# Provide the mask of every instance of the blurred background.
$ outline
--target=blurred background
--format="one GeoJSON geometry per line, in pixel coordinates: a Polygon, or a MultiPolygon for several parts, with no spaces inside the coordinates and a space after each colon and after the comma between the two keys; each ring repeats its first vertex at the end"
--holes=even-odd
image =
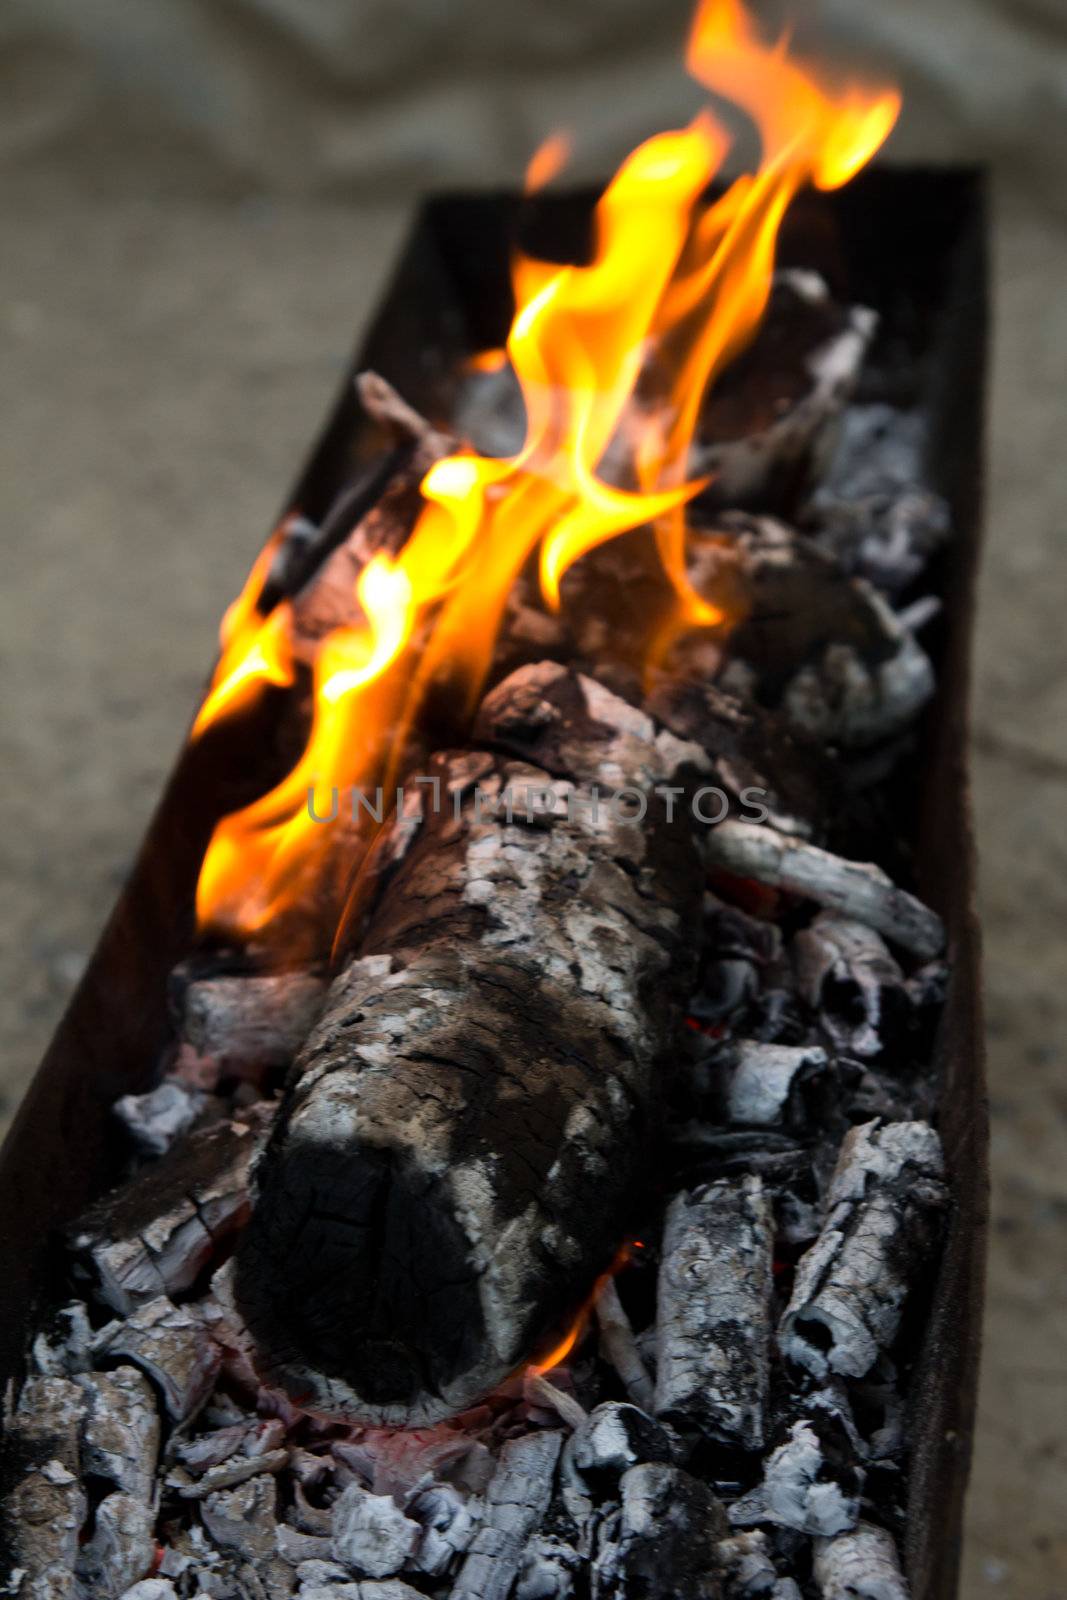
{"type": "MultiPolygon", "coordinates": [[[[605,176],[639,137],[686,119],[700,100],[679,66],[688,0],[78,0],[6,0],[0,11],[0,194],[6,239],[0,261],[0,481],[2,716],[0,727],[0,840],[4,938],[0,982],[0,1121],[7,1121],[78,977],[181,741],[212,656],[218,619],[266,534],[386,275],[417,197],[433,187],[516,184],[534,147],[557,126],[573,134],[575,178],[605,176]]],[[[1067,539],[1067,4],[1060,0],[825,0],[816,36],[901,82],[906,103],[889,158],[985,160],[994,174],[994,334],[988,525],[978,648],[974,743],[987,947],[994,1173],[989,1312],[963,1595],[1039,1600],[1067,1597],[1067,960],[1067,539]]]]}

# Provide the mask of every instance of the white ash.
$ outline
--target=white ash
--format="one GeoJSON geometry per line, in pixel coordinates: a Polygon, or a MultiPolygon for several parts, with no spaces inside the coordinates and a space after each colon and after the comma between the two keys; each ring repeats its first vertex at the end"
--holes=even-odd
{"type": "Polygon", "coordinates": [[[886,1033],[900,1012],[909,1008],[910,998],[901,969],[879,933],[864,924],[834,911],[823,911],[793,937],[790,948],[799,993],[818,1011],[835,1045],[865,1059],[879,1056],[886,1042],[886,1033]]]}
{"type": "Polygon", "coordinates": [[[894,1541],[888,1531],[866,1522],[860,1522],[853,1530],[834,1538],[815,1540],[814,1574],[821,1600],[910,1600],[910,1589],[901,1571],[894,1541]]]}
{"type": "Polygon", "coordinates": [[[168,1078],[144,1094],[122,1096],[114,1103],[113,1112],[123,1124],[136,1148],[144,1155],[157,1156],[162,1154],[193,1126],[206,1104],[206,1094],[175,1078],[168,1078]]]}
{"type": "Polygon", "coordinates": [[[807,1083],[827,1070],[829,1060],[825,1051],[817,1046],[789,1046],[746,1039],[737,1040],[733,1050],[734,1065],[726,1089],[726,1115],[730,1123],[769,1127],[779,1125],[788,1120],[791,1101],[807,1083]]]}
{"type": "Polygon", "coordinates": [[[940,1140],[929,1124],[921,1122],[872,1123],[853,1128],[844,1141],[827,1197],[827,1211],[820,1235],[798,1264],[793,1292],[779,1331],[779,1344],[784,1356],[820,1378],[830,1372],[862,1378],[895,1338],[906,1297],[923,1265],[931,1258],[947,1196],[940,1140]]]}
{"type": "Polygon", "coordinates": [[[153,1531],[154,1511],[151,1505],[124,1493],[113,1493],[97,1506],[92,1537],[81,1548],[77,1564],[78,1577],[88,1586],[88,1593],[103,1600],[120,1600],[130,1586],[150,1573],[155,1552],[153,1531]]]}
{"type": "Polygon", "coordinates": [[[177,1306],[163,1296],[136,1309],[125,1321],[109,1323],[97,1337],[95,1351],[98,1359],[124,1358],[142,1370],[159,1387],[168,1416],[181,1423],[193,1416],[210,1392],[221,1363],[221,1351],[209,1335],[202,1319],[189,1307],[177,1306]]]}
{"type": "Polygon", "coordinates": [[[84,1425],[81,1459],[82,1470],[103,1478],[134,1499],[147,1503],[152,1500],[160,1440],[160,1425],[154,1393],[147,1379],[135,1367],[122,1365],[109,1372],[86,1374],[77,1380],[85,1396],[87,1411],[84,1425]]]}
{"type": "Polygon", "coordinates": [[[389,1577],[397,1573],[412,1554],[421,1534],[420,1524],[407,1516],[390,1497],[374,1495],[357,1483],[351,1483],[342,1493],[332,1507],[332,1547],[335,1558],[354,1575],[372,1578],[389,1577]]]}
{"type": "Polygon", "coordinates": [[[737,1534],[720,1542],[715,1553],[723,1573],[726,1600],[801,1600],[801,1592],[792,1577],[780,1576],[770,1553],[768,1537],[761,1529],[737,1534]]]}
{"type": "Polygon", "coordinates": [[[756,1488],[733,1503],[729,1510],[730,1523],[739,1528],[766,1522],[778,1524],[811,1535],[832,1535],[852,1528],[858,1519],[864,1475],[861,1468],[850,1462],[833,1471],[822,1439],[812,1419],[804,1418],[792,1424],[787,1437],[764,1461],[762,1481],[756,1488]]]}
{"type": "Polygon", "coordinates": [[[20,1478],[12,1490],[4,1507],[10,1535],[10,1552],[15,1569],[23,1573],[17,1592],[21,1600],[77,1600],[74,1570],[80,1546],[80,1534],[88,1513],[87,1497],[76,1474],[57,1459],[46,1460],[20,1478]]]}
{"type": "Polygon", "coordinates": [[[122,1600],[179,1600],[174,1584],[167,1578],[154,1577],[140,1580],[129,1588],[122,1596],[122,1600]]]}
{"type": "Polygon", "coordinates": [[[727,820],[707,832],[704,851],[710,864],[838,910],[872,928],[926,961],[939,954],[944,944],[944,930],[940,918],[909,893],[898,888],[881,869],[872,864],[851,861],[758,824],[727,820]]]}
{"type": "Polygon", "coordinates": [[[757,1449],[762,1446],[770,1369],[773,1241],[774,1227],[770,1202],[758,1176],[716,1182],[699,1191],[677,1195],[667,1210],[658,1287],[655,1413],[741,1448],[757,1449]]]}
{"type": "Polygon", "coordinates": [[[452,1590],[452,1600],[506,1600],[517,1576],[527,1539],[538,1529],[548,1507],[562,1441],[560,1433],[540,1432],[509,1440],[503,1447],[496,1470],[486,1492],[484,1522],[475,1537],[452,1590]]]}
{"type": "Polygon", "coordinates": [[[93,1334],[85,1302],[73,1300],[56,1312],[52,1333],[40,1332],[35,1335],[31,1349],[32,1362],[36,1373],[46,1376],[70,1376],[90,1370],[92,1365],[91,1349],[93,1334]]]}

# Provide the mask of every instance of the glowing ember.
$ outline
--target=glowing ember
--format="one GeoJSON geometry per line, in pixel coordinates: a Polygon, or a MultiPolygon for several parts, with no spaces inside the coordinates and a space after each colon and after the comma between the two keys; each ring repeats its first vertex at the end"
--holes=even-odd
{"type": "MultiPolygon", "coordinates": [[[[833,189],[851,177],[877,149],[896,119],[898,96],[852,83],[833,88],[779,44],[764,43],[736,0],[703,0],[691,34],[686,63],[695,77],[751,118],[761,138],[761,162],[710,205],[703,199],[730,146],[730,135],[705,111],[688,128],[651,137],[626,159],[596,207],[594,259],[586,266],[561,266],[518,255],[512,267],[516,309],[506,347],[526,404],[527,434],[518,455],[502,461],[463,451],[434,465],[423,479],[424,509],[402,550],[372,559],[357,586],[365,626],[336,630],[324,640],[314,663],[314,714],[306,750],[275,791],[219,823],[203,864],[196,903],[201,924],[233,937],[268,936],[277,913],[315,893],[325,871],[329,830],[315,826],[307,811],[308,788],[375,784],[433,682],[447,682],[470,712],[478,700],[512,584],[528,560],[536,555],[545,605],[560,608],[564,575],[585,553],[631,529],[650,528],[677,598],[676,628],[713,626],[725,620],[713,598],[695,593],[686,574],[686,504],[702,485],[687,477],[687,460],[703,397],[725,366],[753,337],[770,295],[777,231],[790,200],[804,184],[833,189]],[[625,443],[633,487],[618,487],[599,474],[606,451],[625,443]]],[[[269,545],[224,624],[220,663],[194,733],[242,708],[264,686],[293,682],[286,605],[263,617],[255,607],[272,551],[269,545]]],[[[550,139],[530,164],[528,188],[549,180],[566,156],[565,144],[550,139]]]]}

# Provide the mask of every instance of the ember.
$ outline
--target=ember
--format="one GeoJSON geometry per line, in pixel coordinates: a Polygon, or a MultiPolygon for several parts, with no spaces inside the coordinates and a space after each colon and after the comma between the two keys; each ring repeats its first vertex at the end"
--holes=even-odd
{"type": "MultiPolygon", "coordinates": [[[[947,977],[942,921],[911,889],[885,809],[889,776],[936,682],[918,633],[935,611],[913,588],[949,529],[947,510],[922,475],[922,410],[870,403],[863,386],[881,358],[875,312],[841,302],[814,269],[776,271],[776,238],[794,195],[845,184],[879,147],[897,115],[894,93],[834,84],[761,37],[733,0],[703,0],[689,44],[690,71],[755,121],[763,147],[758,171],[707,197],[731,141],[711,113],[639,147],[598,201],[591,260],[572,266],[517,252],[507,345],[456,362],[449,407],[427,421],[380,376],[363,373],[358,395],[388,446],[318,522],[290,515],[272,537],[224,622],[216,673],[191,733],[196,748],[281,706],[259,796],[216,821],[199,871],[197,941],[170,975],[170,1036],[152,1084],[113,1106],[131,1155],[125,1178],[64,1230],[65,1303],[43,1320],[11,1419],[9,1523],[17,1595],[146,1599],[356,1595],[362,1600],[647,1600],[906,1596],[897,1539],[907,1531],[906,1386],[950,1200],[930,1046],[947,977]],[[355,803],[324,822],[316,793],[395,793],[391,815],[355,803]]],[[[567,157],[556,141],[532,161],[527,188],[538,189],[567,157]]]]}

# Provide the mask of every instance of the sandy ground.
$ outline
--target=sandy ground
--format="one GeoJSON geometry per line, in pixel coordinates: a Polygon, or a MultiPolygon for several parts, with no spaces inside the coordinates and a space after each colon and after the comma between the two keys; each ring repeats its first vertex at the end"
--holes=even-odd
{"type": "MultiPolygon", "coordinates": [[[[219,611],[241,582],[323,410],[404,228],[402,212],[316,203],[89,202],[39,186],[34,196],[1,194],[7,236],[0,271],[3,553],[0,643],[4,687],[0,747],[0,843],[5,935],[0,972],[3,1116],[16,1104],[84,962],[187,725],[212,648],[219,611]]],[[[975,757],[986,922],[994,1143],[994,1222],[986,1351],[963,1595],[1039,1600],[1067,1597],[1067,1227],[1064,933],[1067,926],[1067,632],[1061,615],[1067,588],[1065,407],[1067,230],[1018,202],[998,209],[991,505],[979,638],[975,757]]]]}

